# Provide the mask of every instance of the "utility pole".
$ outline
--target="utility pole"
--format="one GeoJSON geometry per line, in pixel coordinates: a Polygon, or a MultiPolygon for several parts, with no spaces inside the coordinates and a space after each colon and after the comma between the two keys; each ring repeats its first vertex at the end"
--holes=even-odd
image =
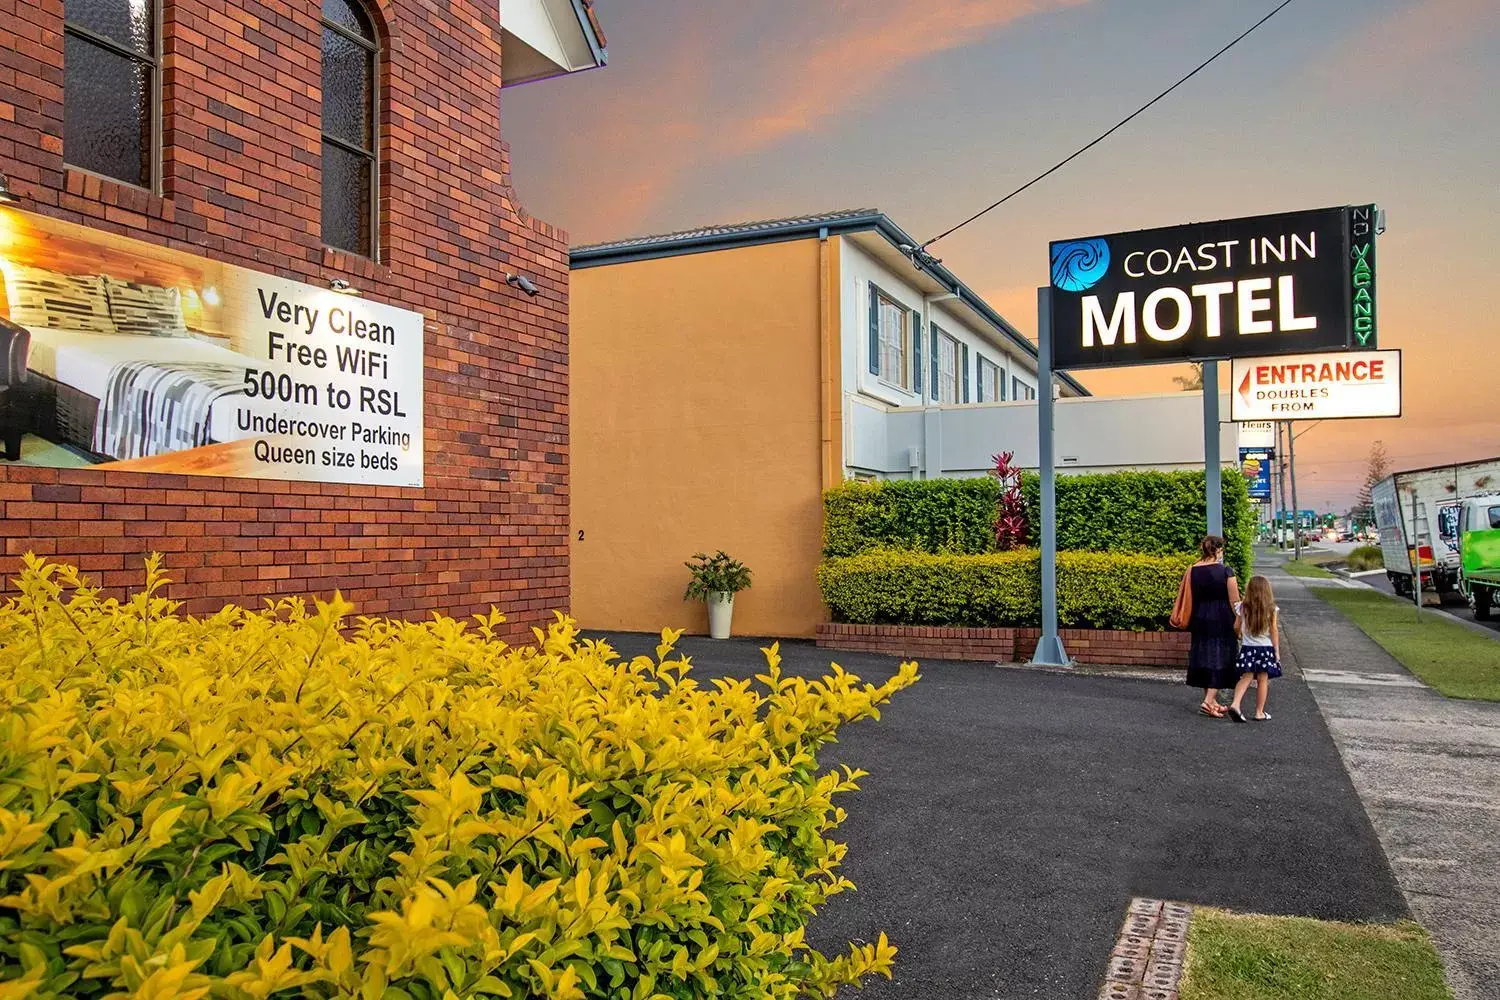
{"type": "Polygon", "coordinates": [[[1282,520],[1278,526],[1277,547],[1283,551],[1286,547],[1286,538],[1281,532],[1287,529],[1289,515],[1287,491],[1286,458],[1286,449],[1282,442],[1284,422],[1276,421],[1274,425],[1276,434],[1275,459],[1278,472],[1278,494],[1281,506],[1282,520]]]}
{"type": "MultiPolygon", "coordinates": [[[[1281,484],[1280,465],[1281,453],[1278,430],[1275,435],[1271,457],[1270,473],[1271,481],[1270,495],[1268,499],[1271,513],[1270,521],[1273,529],[1273,539],[1277,548],[1280,549],[1280,531],[1281,505],[1278,501],[1278,491],[1281,484]]],[[[1279,423],[1273,423],[1273,429],[1279,428],[1279,423]]]]}
{"type": "MultiPolygon", "coordinates": [[[[1408,548],[1412,569],[1412,593],[1418,621],[1421,621],[1422,595],[1422,586],[1420,544],[1420,537],[1417,532],[1415,489],[1411,494],[1411,522],[1412,527],[1411,542],[1408,548]]],[[[1405,521],[1405,512],[1402,504],[1399,478],[1394,487],[1396,497],[1398,522],[1405,521]]],[[[1405,533],[1403,529],[1403,543],[1405,540],[1405,533]]]]}
{"type": "Polygon", "coordinates": [[[1298,503],[1296,479],[1293,424],[1289,421],[1287,425],[1287,439],[1289,470],[1293,519],[1294,558],[1300,561],[1302,552],[1302,544],[1300,528],[1300,508],[1298,503]]]}

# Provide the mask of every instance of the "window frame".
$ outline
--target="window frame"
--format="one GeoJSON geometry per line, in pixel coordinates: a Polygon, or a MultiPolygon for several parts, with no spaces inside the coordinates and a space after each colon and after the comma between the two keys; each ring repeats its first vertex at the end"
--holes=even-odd
{"type": "MultiPolygon", "coordinates": [[[[371,148],[367,151],[329,134],[323,127],[323,97],[320,89],[320,136],[322,141],[331,143],[350,155],[368,159],[370,166],[369,204],[370,220],[370,244],[367,251],[332,245],[323,236],[323,186],[328,179],[320,161],[320,237],[324,245],[339,252],[352,254],[376,262],[380,261],[382,225],[380,216],[381,188],[382,86],[381,81],[384,53],[379,22],[370,5],[361,0],[344,0],[361,11],[370,24],[372,39],[366,39],[324,16],[320,1],[320,27],[325,30],[332,30],[370,53],[372,64],[370,98],[371,148]]],[[[324,54],[320,31],[320,88],[324,54]]]]}
{"type": "Polygon", "coordinates": [[[143,185],[133,181],[128,181],[72,163],[67,159],[66,112],[63,117],[63,163],[66,168],[159,196],[163,189],[163,58],[164,0],[148,0],[152,5],[152,42],[150,56],[144,56],[96,31],[75,23],[67,18],[65,5],[63,38],[64,52],[63,76],[64,108],[66,107],[67,71],[65,54],[67,37],[71,35],[112,54],[148,66],[150,118],[147,183],[143,185]]]}
{"type": "Polygon", "coordinates": [[[896,298],[872,283],[875,295],[877,342],[879,349],[877,379],[888,386],[906,393],[915,393],[912,365],[912,339],[913,335],[912,312],[896,298]],[[894,381],[885,366],[885,330],[879,313],[886,305],[900,314],[899,359],[901,370],[894,381]]]}
{"type": "Polygon", "coordinates": [[[1003,371],[997,363],[976,352],[977,362],[977,369],[976,390],[977,402],[1001,402],[1001,387],[1003,376],[1003,371]],[[985,376],[987,372],[993,373],[993,380],[991,398],[986,398],[986,385],[985,376]]]}
{"type": "Polygon", "coordinates": [[[960,401],[962,378],[960,355],[960,343],[957,337],[949,333],[940,326],[934,324],[934,328],[938,335],[938,380],[936,401],[941,404],[957,405],[960,401]],[[952,363],[951,371],[945,367],[946,361],[946,353],[951,347],[952,363]]]}

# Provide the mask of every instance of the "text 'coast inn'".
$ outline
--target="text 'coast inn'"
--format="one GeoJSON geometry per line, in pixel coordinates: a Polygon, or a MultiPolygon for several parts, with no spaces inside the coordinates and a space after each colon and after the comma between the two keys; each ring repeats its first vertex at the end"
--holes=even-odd
{"type": "Polygon", "coordinates": [[[0,525],[6,580],[25,551],[74,564],[113,591],[140,584],[142,556],[159,550],[191,613],[283,595],[343,591],[363,613],[419,617],[435,609],[459,615],[502,607],[519,633],[568,604],[567,236],[522,212],[513,192],[500,118],[501,88],[603,66],[607,50],[591,0],[454,0],[439,7],[410,0],[15,0],[4,5],[0,50],[0,525]]]}

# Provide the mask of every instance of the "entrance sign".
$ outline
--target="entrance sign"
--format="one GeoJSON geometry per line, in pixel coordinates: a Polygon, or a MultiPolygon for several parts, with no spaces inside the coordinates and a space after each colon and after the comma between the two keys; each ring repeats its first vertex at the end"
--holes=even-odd
{"type": "Polygon", "coordinates": [[[193,475],[412,487],[423,486],[424,321],[422,314],[359,297],[0,206],[0,266],[5,294],[0,304],[0,354],[21,342],[27,367],[26,392],[8,397],[9,417],[21,424],[23,464],[193,475]]]}
{"type": "MultiPolygon", "coordinates": [[[[1350,249],[1351,209],[1338,207],[1054,242],[1050,246],[1051,280],[1054,293],[1054,346],[1056,367],[1069,369],[1274,355],[1346,348],[1350,345],[1355,266],[1350,249]]],[[[1365,287],[1373,290],[1373,271],[1365,287]]]]}
{"type": "Polygon", "coordinates": [[[1395,350],[1360,352],[1341,352],[1266,359],[1235,359],[1231,373],[1231,421],[1347,419],[1351,418],[1400,417],[1402,412],[1402,384],[1401,351],[1395,350]]]}
{"type": "Polygon", "coordinates": [[[1271,472],[1274,454],[1271,448],[1243,448],[1239,448],[1240,467],[1247,480],[1250,499],[1258,501],[1269,501],[1271,497],[1271,472]]]}

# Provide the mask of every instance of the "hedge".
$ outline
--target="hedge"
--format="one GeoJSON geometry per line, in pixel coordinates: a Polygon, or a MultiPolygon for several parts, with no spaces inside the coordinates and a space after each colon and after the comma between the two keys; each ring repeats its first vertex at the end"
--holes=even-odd
{"type": "Polygon", "coordinates": [[[832,797],[854,789],[861,771],[818,769],[818,749],[917,679],[913,663],[878,688],[840,670],[816,682],[782,675],[774,646],[759,681],[697,686],[665,631],[655,656],[624,660],[562,619],[536,634],[536,648],[514,648],[497,639],[498,613],[463,623],[439,616],[419,624],[350,616],[348,603],[283,599],[258,612],[231,607],[205,619],[178,616],[153,558],[144,590],[121,604],[87,587],[73,570],[28,558],[17,596],[0,607],[0,997],[304,997],[670,1000],[704,996],[785,998],[822,993],[893,968],[885,936],[830,959],[803,942],[805,924],[829,896],[853,887],[838,872],[845,848],[827,836],[843,818],[832,797]]]}
{"type": "Polygon", "coordinates": [[[991,551],[994,546],[994,522],[1001,487],[993,477],[966,479],[900,480],[873,482],[849,481],[824,493],[824,557],[852,556],[874,549],[898,549],[937,553],[974,553],[991,551]]]}
{"type": "MultiPolygon", "coordinates": [[[[1028,627],[1040,624],[1040,556],[1035,550],[969,555],[935,554],[905,551],[881,550],[850,557],[825,560],[818,570],[819,587],[836,623],[984,627],[1028,627]]],[[[1183,573],[1195,557],[1113,553],[1060,552],[1058,564],[1059,621],[1063,626],[1137,630],[1164,629],[1183,573]]]]}
{"type": "MultiPolygon", "coordinates": [[[[1204,478],[1202,471],[1158,472],[1123,471],[1113,473],[1057,476],[1058,549],[1163,554],[1196,553],[1207,526],[1204,478]]],[[[1226,559],[1243,581],[1251,571],[1257,518],[1250,504],[1246,479],[1238,469],[1224,469],[1222,474],[1224,530],[1226,559]]],[[[1031,544],[1039,544],[1040,481],[1031,474],[1022,482],[1030,518],[1031,544]]]]}
{"type": "MultiPolygon", "coordinates": [[[[979,554],[994,550],[993,522],[1000,487],[992,478],[846,483],[825,493],[824,557],[849,557],[880,548],[935,553],[979,554]]],[[[1057,476],[1059,550],[1170,554],[1196,552],[1206,526],[1203,472],[1119,472],[1115,473],[1057,476]]],[[[1236,469],[1225,469],[1223,479],[1226,559],[1243,579],[1250,572],[1256,521],[1243,475],[1236,469]]],[[[1033,546],[1039,542],[1039,476],[1030,473],[1022,479],[1033,546]]]]}

